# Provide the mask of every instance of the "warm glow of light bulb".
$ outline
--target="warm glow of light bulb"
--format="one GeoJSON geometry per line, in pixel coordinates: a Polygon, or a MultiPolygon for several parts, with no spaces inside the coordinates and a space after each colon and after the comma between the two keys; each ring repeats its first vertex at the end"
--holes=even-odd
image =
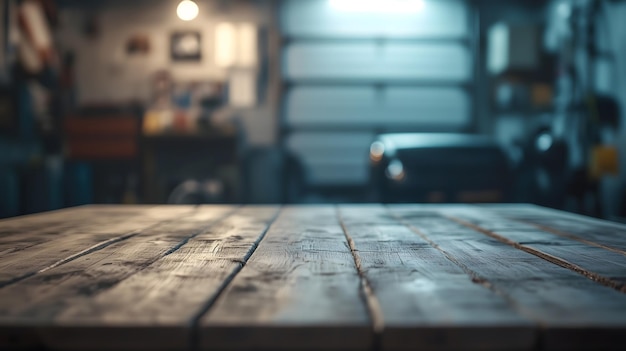
{"type": "Polygon", "coordinates": [[[385,151],[385,144],[380,141],[376,141],[371,145],[370,150],[370,159],[374,162],[379,162],[383,158],[385,151]]]}
{"type": "Polygon", "coordinates": [[[177,14],[180,19],[184,21],[190,21],[194,19],[198,16],[199,11],[199,7],[194,1],[188,0],[184,0],[179,3],[177,10],[177,14]]]}
{"type": "Polygon", "coordinates": [[[396,159],[390,162],[387,168],[385,174],[386,172],[387,177],[398,182],[402,181],[405,179],[406,175],[402,162],[396,159]]]}

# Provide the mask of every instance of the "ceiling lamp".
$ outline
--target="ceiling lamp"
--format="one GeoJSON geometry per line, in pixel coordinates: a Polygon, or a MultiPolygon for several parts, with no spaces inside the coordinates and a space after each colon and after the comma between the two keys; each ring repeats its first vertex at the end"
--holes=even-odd
{"type": "Polygon", "coordinates": [[[198,16],[199,11],[199,7],[194,1],[188,0],[182,0],[177,7],[177,14],[180,19],[184,21],[190,21],[194,19],[198,16]]]}

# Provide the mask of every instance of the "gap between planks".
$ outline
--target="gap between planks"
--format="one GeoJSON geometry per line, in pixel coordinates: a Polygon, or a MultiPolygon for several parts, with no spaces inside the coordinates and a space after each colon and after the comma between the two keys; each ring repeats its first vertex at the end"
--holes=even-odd
{"type": "Polygon", "coordinates": [[[373,333],[373,345],[372,349],[375,351],[382,349],[382,343],[381,343],[384,326],[384,318],[380,304],[364,271],[353,238],[350,236],[337,205],[335,205],[335,210],[338,220],[343,232],[355,264],[355,267],[359,276],[361,287],[360,293],[366,305],[368,314],[372,323],[373,333]]]}
{"type": "MultiPolygon", "coordinates": [[[[135,230],[132,231],[96,244],[79,252],[63,258],[52,264],[36,271],[28,272],[4,282],[0,282],[0,289],[14,284],[26,279],[73,261],[79,258],[100,250],[117,243],[127,240],[153,228],[175,221],[180,220],[180,218],[173,218],[166,220],[157,222],[144,228],[135,230]]],[[[191,212],[184,215],[183,218],[191,215],[198,210],[199,205],[196,205],[191,212]]],[[[227,214],[228,215],[232,214],[237,208],[227,214]]]]}
{"type": "MultiPolygon", "coordinates": [[[[447,259],[460,268],[468,275],[472,282],[485,288],[491,291],[505,300],[512,308],[523,316],[535,322],[542,328],[546,324],[539,319],[531,312],[515,301],[515,299],[508,294],[497,287],[486,278],[474,271],[464,264],[459,261],[442,248],[419,229],[395,213],[389,210],[389,206],[385,206],[387,213],[393,218],[401,224],[405,226],[425,241],[431,246],[443,254],[447,259]]],[[[538,339],[537,344],[538,346],[539,340],[538,339]]]]}
{"type": "Polygon", "coordinates": [[[222,295],[202,319],[200,327],[200,346],[204,350],[344,350],[364,351],[371,350],[373,343],[372,324],[365,304],[360,293],[360,281],[353,258],[338,220],[334,205],[304,205],[300,206],[285,206],[259,246],[246,265],[228,286],[222,295]]]}
{"type": "Polygon", "coordinates": [[[269,222],[265,229],[253,244],[247,254],[242,260],[237,262],[239,264],[224,280],[216,292],[200,309],[192,318],[190,322],[191,326],[190,330],[190,344],[189,349],[193,351],[200,350],[200,324],[203,316],[207,314],[216,302],[247,263],[249,259],[255,252],[278,217],[282,213],[283,206],[279,206],[276,212],[269,222]]]}
{"type": "MultiPolygon", "coordinates": [[[[155,260],[146,263],[145,267],[130,274],[132,275],[136,274],[146,267],[151,265],[157,260],[175,253],[191,241],[191,240],[217,224],[224,221],[241,210],[242,206],[228,206],[230,207],[227,211],[223,211],[220,216],[207,221],[203,221],[202,225],[197,227],[193,230],[187,231],[184,237],[180,238],[174,245],[170,246],[166,251],[161,253],[155,260]]],[[[175,219],[162,221],[155,225],[173,224],[176,225],[189,217],[194,217],[202,207],[195,207],[189,212],[175,219]]],[[[188,349],[190,342],[187,334],[185,334],[185,349],[188,349]]],[[[131,276],[129,275],[122,278],[114,284],[118,284],[131,276]]],[[[240,260],[232,260],[240,266],[241,266],[245,263],[240,260]]],[[[254,247],[257,245],[259,240],[257,235],[254,247]]],[[[141,230],[142,232],[146,231],[153,226],[151,226],[141,230]]],[[[191,327],[191,323],[187,323],[187,328],[191,327]]],[[[140,232],[132,236],[134,236],[142,234],[140,232]]],[[[96,252],[98,250],[92,250],[92,252],[96,252]]],[[[248,258],[249,254],[243,258],[248,258]]],[[[113,245],[110,242],[108,246],[113,245]]],[[[193,316],[195,316],[195,312],[194,310],[193,316]]]]}
{"type": "MultiPolygon", "coordinates": [[[[509,214],[503,214],[488,207],[473,205],[476,209],[488,209],[492,212],[512,222],[515,222],[534,227],[542,231],[550,233],[560,237],[576,241],[588,245],[596,247],[626,256],[626,250],[616,247],[611,246],[611,244],[605,244],[587,239],[576,234],[569,233],[561,229],[558,229],[549,224],[534,223],[531,219],[515,217],[509,214]]],[[[615,223],[608,222],[601,220],[596,220],[588,218],[583,218],[580,216],[575,214],[562,212],[558,210],[542,208],[542,211],[549,211],[562,220],[572,219],[583,223],[584,224],[595,225],[600,224],[597,222],[606,222],[601,224],[615,226],[615,223]]]]}
{"type": "Polygon", "coordinates": [[[515,248],[533,255],[561,267],[568,269],[604,286],[611,288],[622,293],[626,293],[626,285],[622,283],[585,269],[579,266],[561,258],[545,253],[537,249],[532,248],[509,239],[494,232],[480,227],[474,224],[453,216],[442,214],[445,217],[459,224],[474,230],[515,248]]]}
{"type": "Polygon", "coordinates": [[[557,236],[576,241],[592,246],[600,248],[613,252],[626,256],[626,251],[591,241],[583,238],[576,235],[567,233],[563,231],[547,226],[548,225],[537,224],[527,220],[522,220],[505,216],[504,217],[508,219],[515,222],[521,223],[532,226],[538,229],[552,234],[557,236]]]}
{"type": "Polygon", "coordinates": [[[163,221],[140,230],[136,230],[118,237],[113,238],[97,244],[91,247],[62,259],[46,267],[39,270],[26,273],[4,282],[0,283],[0,289],[7,286],[11,285],[38,274],[45,272],[49,270],[70,262],[81,257],[91,253],[105,248],[116,243],[129,239],[141,233],[142,231],[147,230],[157,225],[166,223],[169,221],[163,221]]]}

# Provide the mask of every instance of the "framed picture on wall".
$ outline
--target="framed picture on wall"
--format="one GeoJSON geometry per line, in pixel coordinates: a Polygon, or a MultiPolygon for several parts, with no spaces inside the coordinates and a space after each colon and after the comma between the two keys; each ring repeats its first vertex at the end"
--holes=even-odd
{"type": "Polygon", "coordinates": [[[151,48],[149,36],[140,32],[129,37],[126,42],[126,54],[130,56],[137,56],[148,55],[150,52],[150,46],[151,48]]]}
{"type": "Polygon", "coordinates": [[[200,61],[202,58],[202,45],[200,32],[196,31],[178,31],[171,34],[170,50],[171,54],[171,59],[174,61],[200,61]]]}

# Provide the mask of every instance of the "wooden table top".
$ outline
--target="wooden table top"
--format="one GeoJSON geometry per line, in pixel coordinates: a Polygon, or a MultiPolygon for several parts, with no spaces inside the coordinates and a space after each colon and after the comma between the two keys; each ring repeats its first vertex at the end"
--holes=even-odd
{"type": "Polygon", "coordinates": [[[333,350],[578,349],[626,348],[626,226],[529,205],[359,205],[287,206],[110,206],[81,207],[0,221],[0,349],[43,348],[66,350],[333,350]]]}

